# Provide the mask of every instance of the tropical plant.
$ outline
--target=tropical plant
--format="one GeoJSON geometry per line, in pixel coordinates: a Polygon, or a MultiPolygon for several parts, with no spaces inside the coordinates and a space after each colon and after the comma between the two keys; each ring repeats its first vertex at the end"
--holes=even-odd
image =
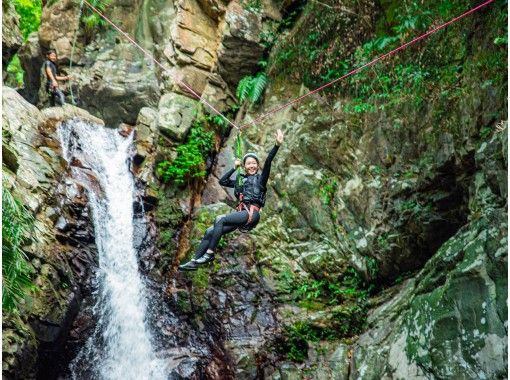
{"type": "Polygon", "coordinates": [[[25,40],[28,38],[29,34],[33,32],[38,30],[41,21],[42,5],[42,0],[15,0],[13,1],[16,11],[20,17],[20,28],[22,35],[25,40]]]}
{"type": "Polygon", "coordinates": [[[200,122],[197,121],[192,128],[186,143],[181,145],[177,149],[177,157],[171,162],[166,160],[159,163],[157,167],[157,173],[164,182],[174,181],[177,185],[181,185],[193,178],[205,176],[205,159],[213,147],[213,132],[206,132],[203,128],[200,122]]]}
{"type": "Polygon", "coordinates": [[[268,81],[265,72],[260,72],[255,76],[246,76],[240,80],[237,88],[236,95],[240,103],[243,103],[248,100],[252,104],[257,103],[261,98],[268,81]]]}
{"type": "MultiPolygon", "coordinates": [[[[84,26],[86,39],[90,40],[92,37],[96,28],[101,28],[107,25],[105,20],[101,16],[91,9],[87,7],[85,7],[82,12],[81,21],[84,26]]],[[[108,5],[110,0],[89,0],[91,5],[102,13],[103,13],[108,5]]]]}
{"type": "Polygon", "coordinates": [[[7,73],[6,84],[21,87],[23,86],[24,71],[21,65],[21,63],[18,55],[16,53],[12,58],[8,65],[6,69],[7,73]]]}
{"type": "Polygon", "coordinates": [[[14,311],[29,292],[36,289],[31,280],[31,275],[33,271],[29,263],[28,258],[21,248],[27,241],[34,225],[34,219],[31,213],[18,200],[14,198],[10,191],[4,186],[2,190],[2,285],[2,309],[8,311],[14,311]]]}

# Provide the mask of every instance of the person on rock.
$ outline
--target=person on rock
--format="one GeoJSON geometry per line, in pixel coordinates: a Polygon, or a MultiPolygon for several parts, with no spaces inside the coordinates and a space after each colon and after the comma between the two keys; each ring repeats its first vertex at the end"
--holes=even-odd
{"type": "Polygon", "coordinates": [[[46,84],[46,90],[49,96],[50,100],[50,105],[54,107],[56,103],[62,106],[65,104],[65,97],[63,93],[59,88],[58,80],[65,81],[73,78],[69,75],[62,76],[60,72],[57,63],[57,55],[55,49],[50,49],[47,53],[47,59],[43,65],[44,70],[47,79],[46,84]]]}
{"type": "Polygon", "coordinates": [[[236,197],[239,201],[239,205],[236,212],[217,217],[213,226],[208,228],[197,250],[193,259],[186,263],[179,266],[179,271],[190,271],[198,269],[199,265],[205,264],[214,260],[216,247],[222,235],[223,235],[238,229],[244,233],[252,229],[258,224],[260,217],[260,209],[264,206],[268,180],[271,168],[271,164],[280,146],[283,142],[284,136],[281,130],[277,130],[275,138],[275,145],[270,151],[266,160],[261,174],[258,173],[259,169],[259,159],[255,153],[247,153],[242,160],[242,164],[244,167],[245,174],[241,174],[242,181],[242,185],[238,185],[236,179],[232,179],[231,177],[235,170],[241,166],[241,162],[238,158],[235,162],[235,167],[226,172],[219,181],[221,186],[233,188],[236,197]]]}

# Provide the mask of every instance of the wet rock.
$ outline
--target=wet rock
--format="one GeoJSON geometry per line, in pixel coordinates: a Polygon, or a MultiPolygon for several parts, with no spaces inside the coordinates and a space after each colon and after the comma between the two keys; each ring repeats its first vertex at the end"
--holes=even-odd
{"type": "Polygon", "coordinates": [[[76,116],[87,117],[87,112],[71,107],[47,110],[43,113],[27,102],[14,90],[4,86],[2,94],[3,108],[3,145],[18,158],[9,164],[9,168],[3,166],[4,185],[34,214],[35,224],[31,241],[23,248],[31,260],[34,269],[33,280],[38,289],[20,307],[21,318],[9,313],[4,315],[3,335],[9,337],[9,342],[24,342],[4,346],[3,372],[7,378],[35,378],[37,371],[45,378],[56,376],[57,363],[63,355],[61,350],[80,301],[79,282],[85,278],[93,259],[83,260],[78,268],[72,261],[86,252],[94,251],[90,220],[80,197],[80,187],[75,184],[65,185],[62,174],[65,170],[64,161],[60,159],[60,149],[56,129],[58,123],[76,116]],[[66,193],[66,189],[72,189],[71,193],[66,193]]]}
{"type": "Polygon", "coordinates": [[[158,107],[158,117],[157,121],[159,131],[164,135],[171,139],[179,141],[183,141],[189,130],[191,129],[195,111],[197,106],[197,102],[185,96],[172,93],[162,95],[158,107]]]}
{"type": "Polygon", "coordinates": [[[45,89],[40,86],[45,83],[45,76],[43,72],[42,67],[44,60],[44,55],[41,49],[39,41],[39,36],[37,32],[32,32],[19,50],[18,53],[19,58],[24,71],[24,87],[23,94],[24,98],[32,104],[38,104],[40,91],[45,91],[45,89]]]}
{"type": "MultiPolygon", "coordinates": [[[[70,0],[66,0],[61,2],[51,3],[43,7],[41,18],[41,25],[38,32],[40,44],[45,49],[54,48],[57,52],[60,63],[68,63],[71,57],[72,45],[75,33],[80,33],[79,4],[70,0]]],[[[76,61],[80,51],[80,46],[79,42],[74,53],[74,58],[76,61]]]]}
{"type": "Polygon", "coordinates": [[[2,58],[3,70],[5,70],[12,57],[18,50],[22,44],[23,40],[19,26],[19,16],[15,9],[13,2],[4,2],[2,5],[3,14],[2,21],[2,28],[3,32],[2,39],[2,58]]]}
{"type": "Polygon", "coordinates": [[[89,65],[82,67],[74,67],[72,73],[75,77],[72,82],[73,90],[78,105],[104,120],[106,124],[112,127],[117,127],[119,123],[135,124],[140,108],[156,106],[160,95],[159,85],[152,67],[146,65],[142,54],[130,44],[122,43],[111,47],[103,48],[89,65]]]}
{"type": "Polygon", "coordinates": [[[222,32],[223,37],[218,52],[218,68],[221,75],[230,86],[235,89],[241,78],[245,76],[254,74],[258,69],[258,62],[262,57],[264,52],[264,48],[260,43],[261,21],[259,16],[244,9],[240,3],[234,1],[229,3],[226,13],[224,30],[222,32]]]}
{"type": "Polygon", "coordinates": [[[362,335],[354,347],[352,375],[366,379],[381,374],[404,376],[410,374],[425,377],[431,373],[436,377],[446,376],[477,377],[497,378],[506,372],[506,316],[506,304],[500,301],[507,296],[507,279],[505,273],[508,264],[506,256],[507,240],[504,234],[507,224],[500,208],[499,189],[494,194],[490,189],[490,177],[496,168],[503,168],[503,161],[499,152],[504,136],[496,135],[477,154],[476,161],[479,171],[476,177],[485,177],[484,181],[473,180],[471,211],[478,214],[477,202],[482,201],[484,205],[480,216],[475,217],[454,236],[445,243],[414,279],[407,282],[396,296],[376,309],[369,318],[370,329],[362,335]],[[454,351],[455,360],[451,359],[454,351]]]}

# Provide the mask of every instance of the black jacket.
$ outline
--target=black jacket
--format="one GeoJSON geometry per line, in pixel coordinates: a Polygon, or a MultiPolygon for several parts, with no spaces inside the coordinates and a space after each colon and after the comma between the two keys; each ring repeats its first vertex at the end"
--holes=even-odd
{"type": "Polygon", "coordinates": [[[219,182],[223,186],[233,188],[236,196],[238,200],[243,193],[243,202],[247,204],[257,204],[260,208],[264,206],[267,188],[266,188],[271,168],[271,164],[277,152],[279,147],[275,145],[270,152],[267,157],[261,174],[250,175],[240,174],[242,178],[242,187],[237,186],[237,182],[236,179],[230,179],[231,175],[234,173],[235,169],[231,169],[223,175],[219,182]]]}

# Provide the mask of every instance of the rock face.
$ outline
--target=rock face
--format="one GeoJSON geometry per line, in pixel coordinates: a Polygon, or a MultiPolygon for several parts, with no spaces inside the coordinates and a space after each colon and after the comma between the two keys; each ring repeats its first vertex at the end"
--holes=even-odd
{"type": "Polygon", "coordinates": [[[507,138],[504,132],[494,136],[489,142],[483,144],[475,155],[477,173],[470,189],[470,202],[473,212],[470,222],[462,228],[442,246],[416,277],[404,283],[398,293],[392,296],[392,300],[383,304],[374,310],[369,318],[369,330],[362,335],[354,346],[351,364],[351,378],[372,379],[383,377],[398,378],[411,375],[417,378],[505,378],[507,369],[507,306],[505,300],[507,296],[507,225],[505,208],[506,190],[505,160],[502,154],[507,138]]]}
{"type": "Polygon", "coordinates": [[[39,100],[39,91],[45,91],[44,85],[40,85],[45,83],[44,75],[42,72],[42,66],[44,61],[43,53],[39,41],[39,37],[37,32],[32,32],[19,50],[18,53],[22,66],[25,72],[24,77],[24,85],[23,94],[24,98],[32,104],[38,104],[39,100]]]}
{"type": "Polygon", "coordinates": [[[66,168],[61,156],[56,128],[56,124],[63,119],[75,117],[92,118],[85,111],[69,106],[63,108],[46,110],[44,114],[28,103],[14,90],[4,86],[3,93],[3,154],[4,160],[3,173],[4,183],[13,193],[35,216],[35,236],[30,245],[25,248],[35,273],[33,280],[38,289],[36,293],[30,295],[27,302],[20,306],[20,315],[4,313],[3,372],[7,378],[19,379],[34,378],[38,368],[49,376],[59,373],[59,359],[65,357],[62,348],[72,323],[78,311],[84,289],[95,260],[95,246],[83,188],[76,182],[64,179],[66,168]]]}
{"type": "MultiPolygon", "coordinates": [[[[79,17],[80,9],[74,2],[70,0],[53,3],[44,7],[41,16],[41,25],[38,32],[40,45],[46,50],[52,48],[57,51],[59,59],[59,63],[63,64],[68,63],[71,58],[73,41],[76,33],[80,33],[79,17]]],[[[80,45],[74,48],[77,49],[73,58],[76,59],[80,52],[80,45]]]]}
{"type": "Polygon", "coordinates": [[[77,77],[71,84],[77,104],[105,120],[106,124],[112,127],[117,127],[120,123],[135,124],[139,110],[145,106],[151,107],[157,105],[160,94],[157,80],[152,68],[143,64],[141,54],[132,46],[125,44],[118,44],[112,50],[108,49],[95,55],[93,64],[84,68],[77,68],[71,72],[77,77]]]}
{"type": "Polygon", "coordinates": [[[2,39],[2,58],[3,70],[5,70],[10,60],[20,47],[23,41],[19,25],[19,17],[12,2],[5,1],[2,4],[3,15],[2,20],[2,28],[3,32],[2,39]]]}
{"type": "MultiPolygon", "coordinates": [[[[259,374],[265,367],[268,378],[348,378],[352,379],[445,378],[497,378],[506,376],[507,309],[501,300],[506,298],[507,239],[506,234],[506,155],[505,121],[507,117],[505,96],[506,82],[499,75],[485,87],[478,85],[482,74],[476,66],[489,53],[499,62],[503,58],[489,36],[497,36],[498,8],[493,8],[478,19],[469,19],[462,29],[482,21],[485,30],[458,41],[451,35],[436,43],[430,52],[423,51],[423,70],[436,70],[433,57],[462,55],[465,70],[456,83],[461,87],[448,104],[433,100],[439,93],[453,88],[438,82],[439,75],[428,73],[428,91],[421,94],[428,99],[421,107],[398,102],[399,94],[387,93],[382,108],[375,99],[373,111],[347,107],[358,94],[354,85],[326,98],[311,97],[299,105],[286,109],[243,131],[246,149],[258,152],[262,158],[271,147],[273,131],[281,127],[287,135],[274,163],[267,203],[260,225],[251,233],[256,242],[257,283],[263,283],[275,302],[272,308],[280,336],[287,340],[287,353],[261,359],[265,348],[256,350],[259,374]],[[373,297],[357,296],[353,307],[347,294],[360,288],[371,289],[373,297]],[[437,113],[444,106],[449,112],[438,118],[437,113]],[[472,46],[469,54],[461,55],[465,46],[472,46]],[[355,271],[358,285],[348,276],[355,271]],[[498,123],[503,126],[500,134],[495,127],[498,123]]],[[[342,54],[348,54],[374,36],[370,17],[386,18],[386,13],[374,13],[372,2],[349,4],[334,16],[328,14],[328,21],[360,26],[347,44],[339,47],[342,54]],[[357,20],[347,19],[353,8],[360,12],[357,20]]],[[[287,48],[274,50],[274,63],[306,45],[309,28],[322,26],[319,14],[310,8],[278,45],[287,48]]],[[[308,91],[299,84],[290,83],[286,75],[273,72],[272,85],[266,92],[265,101],[254,115],[249,114],[246,121],[308,91]]],[[[220,156],[213,176],[218,177],[231,166],[233,136],[220,156]]],[[[319,79],[314,66],[305,66],[305,58],[287,63],[298,71],[294,76],[319,79]]],[[[203,197],[208,203],[229,198],[213,184],[218,180],[211,176],[203,197]]],[[[302,54],[323,54],[318,62],[325,67],[332,58],[326,51],[312,53],[316,45],[302,54]]],[[[401,56],[396,65],[409,68],[409,57],[401,56]]],[[[221,280],[214,270],[209,277],[210,284],[221,280]]],[[[236,369],[238,375],[247,369],[240,360],[236,369]]],[[[265,341],[277,352],[280,343],[265,341]]],[[[206,315],[216,315],[213,306],[208,306],[206,315]]],[[[240,300],[245,298],[239,291],[235,297],[240,300]]],[[[234,237],[228,246],[237,244],[234,237]]]]}

